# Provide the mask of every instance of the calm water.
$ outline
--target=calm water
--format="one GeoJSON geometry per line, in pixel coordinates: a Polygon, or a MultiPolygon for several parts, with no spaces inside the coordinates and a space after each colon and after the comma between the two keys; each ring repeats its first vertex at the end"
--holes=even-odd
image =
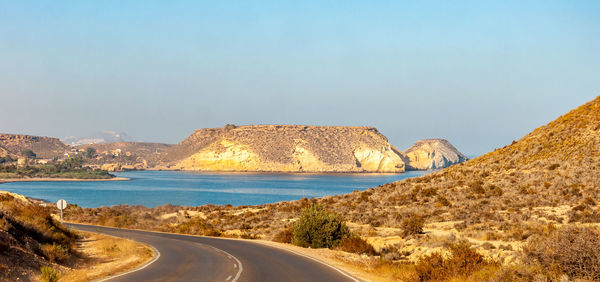
{"type": "Polygon", "coordinates": [[[82,182],[21,182],[0,184],[0,190],[5,190],[52,202],[62,198],[83,207],[91,207],[110,206],[119,204],[140,205],[151,207],[167,204],[193,206],[203,205],[207,203],[221,205],[230,204],[235,205],[254,205],[274,202],[348,193],[354,190],[361,190],[402,179],[424,175],[432,171],[413,171],[401,174],[275,174],[253,173],[200,173],[165,171],[137,171],[117,173],[118,176],[132,178],[130,181],[82,182]]]}

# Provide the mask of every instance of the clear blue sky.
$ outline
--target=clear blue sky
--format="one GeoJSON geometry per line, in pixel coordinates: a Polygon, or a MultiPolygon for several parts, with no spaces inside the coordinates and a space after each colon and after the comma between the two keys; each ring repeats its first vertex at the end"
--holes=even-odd
{"type": "Polygon", "coordinates": [[[125,132],[142,140],[175,143],[186,137],[197,128],[222,126],[227,123],[256,124],[367,125],[376,127],[402,150],[421,138],[446,138],[467,154],[480,154],[506,144],[600,94],[600,6],[598,1],[228,1],[0,1],[0,132],[21,133],[62,137],[111,129],[125,132]]]}

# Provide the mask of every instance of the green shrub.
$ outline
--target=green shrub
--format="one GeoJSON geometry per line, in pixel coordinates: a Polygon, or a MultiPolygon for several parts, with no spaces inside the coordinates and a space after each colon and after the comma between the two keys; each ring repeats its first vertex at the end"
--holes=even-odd
{"type": "Polygon", "coordinates": [[[28,149],[29,150],[23,150],[21,153],[22,156],[29,158],[35,158],[36,156],[36,155],[33,151],[28,149]]]}
{"type": "Polygon", "coordinates": [[[341,216],[325,211],[323,207],[317,204],[313,204],[302,211],[300,217],[294,226],[292,243],[301,247],[324,248],[324,247],[331,248],[338,246],[342,239],[349,237],[350,233],[348,228],[344,223],[341,216]]]}
{"type": "Polygon", "coordinates": [[[60,279],[60,275],[58,274],[54,268],[48,266],[44,266],[40,268],[41,273],[41,277],[42,281],[49,282],[55,282],[59,280],[60,279]]]}

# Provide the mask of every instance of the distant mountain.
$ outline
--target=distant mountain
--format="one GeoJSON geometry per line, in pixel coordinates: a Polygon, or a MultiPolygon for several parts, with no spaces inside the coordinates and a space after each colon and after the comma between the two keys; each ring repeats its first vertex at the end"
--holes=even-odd
{"type": "Polygon", "coordinates": [[[89,144],[100,144],[104,143],[125,142],[134,142],[138,141],[125,133],[109,130],[93,134],[89,136],[84,137],[80,137],[70,136],[62,139],[63,142],[70,145],[75,146],[89,144]]]}

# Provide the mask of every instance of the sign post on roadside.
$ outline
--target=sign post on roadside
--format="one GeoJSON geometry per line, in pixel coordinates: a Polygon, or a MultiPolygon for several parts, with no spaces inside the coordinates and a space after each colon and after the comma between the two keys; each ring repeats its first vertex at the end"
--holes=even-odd
{"type": "Polygon", "coordinates": [[[63,199],[61,199],[57,201],[57,206],[59,210],[60,208],[60,217],[61,225],[63,222],[63,211],[67,206],[67,202],[63,199]]]}

